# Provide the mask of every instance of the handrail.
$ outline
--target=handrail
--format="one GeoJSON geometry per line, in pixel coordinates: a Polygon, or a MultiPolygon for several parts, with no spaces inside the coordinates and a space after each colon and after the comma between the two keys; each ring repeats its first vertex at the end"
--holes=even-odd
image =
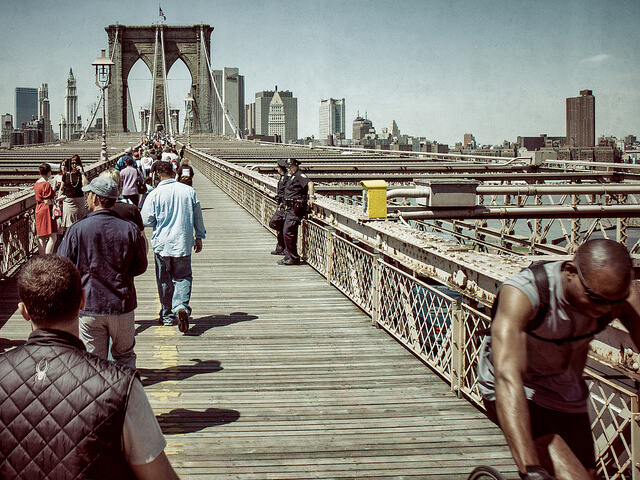
{"type": "MultiPolygon", "coordinates": [[[[9,276],[17,270],[32,254],[36,250],[37,237],[35,227],[34,209],[36,204],[35,197],[32,187],[27,187],[23,189],[6,196],[0,200],[0,278],[9,276]]],[[[121,152],[111,157],[106,161],[97,161],[85,170],[88,179],[92,179],[105,169],[115,165],[116,160],[125,152],[121,152]]]]}

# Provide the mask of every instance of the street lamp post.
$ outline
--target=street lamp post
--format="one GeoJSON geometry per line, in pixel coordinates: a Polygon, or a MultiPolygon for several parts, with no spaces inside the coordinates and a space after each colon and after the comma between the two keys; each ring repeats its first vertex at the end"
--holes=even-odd
{"type": "Polygon", "coordinates": [[[101,57],[98,57],[92,64],[96,69],[96,85],[101,89],[102,111],[102,140],[101,157],[103,161],[107,161],[108,159],[106,140],[106,132],[105,128],[106,122],[105,95],[105,91],[111,82],[111,68],[115,65],[105,54],[106,50],[102,48],[101,57]]]}
{"type": "Polygon", "coordinates": [[[189,93],[188,98],[185,98],[185,107],[187,119],[188,137],[188,147],[191,148],[191,130],[192,122],[193,104],[194,100],[189,93]]]}

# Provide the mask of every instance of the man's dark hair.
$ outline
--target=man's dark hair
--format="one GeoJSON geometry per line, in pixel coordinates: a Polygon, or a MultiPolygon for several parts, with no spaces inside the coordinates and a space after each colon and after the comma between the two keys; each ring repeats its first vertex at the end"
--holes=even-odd
{"type": "Polygon", "coordinates": [[[42,255],[34,257],[22,268],[17,281],[18,291],[20,299],[24,304],[32,320],[39,328],[51,328],[71,322],[78,314],[82,296],[82,284],[80,275],[76,267],[68,258],[55,254],[53,255],[42,255]]]}
{"type": "Polygon", "coordinates": [[[97,196],[99,199],[101,206],[108,209],[113,207],[117,201],[117,199],[108,198],[100,196],[97,196]]]}
{"type": "Polygon", "coordinates": [[[46,174],[51,173],[51,167],[48,163],[44,163],[39,166],[39,172],[41,176],[48,175],[46,174]]]}
{"type": "Polygon", "coordinates": [[[173,177],[173,168],[170,162],[164,161],[159,161],[156,166],[155,169],[156,173],[161,176],[168,177],[173,177]]]}
{"type": "Polygon", "coordinates": [[[129,166],[133,166],[134,164],[135,163],[133,158],[131,157],[127,157],[125,160],[125,165],[129,166]]]}

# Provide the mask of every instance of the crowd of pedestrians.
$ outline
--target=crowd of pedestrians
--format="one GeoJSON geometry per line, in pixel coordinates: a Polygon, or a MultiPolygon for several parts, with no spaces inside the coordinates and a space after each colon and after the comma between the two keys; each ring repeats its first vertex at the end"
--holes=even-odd
{"type": "Polygon", "coordinates": [[[61,163],[55,176],[51,164],[42,164],[34,188],[36,202],[35,219],[39,253],[24,266],[18,278],[19,311],[33,326],[26,344],[0,356],[0,478],[108,478],[177,479],[164,451],[166,443],[136,371],[135,336],[135,312],[137,302],[134,278],[144,273],[148,266],[146,228],[150,226],[160,304],[159,324],[178,327],[182,333],[189,329],[192,276],[191,252],[200,252],[206,234],[200,203],[193,186],[194,170],[168,137],[158,134],[137,148],[128,148],[115,164],[89,183],[79,156],[75,155],[61,163]]]}

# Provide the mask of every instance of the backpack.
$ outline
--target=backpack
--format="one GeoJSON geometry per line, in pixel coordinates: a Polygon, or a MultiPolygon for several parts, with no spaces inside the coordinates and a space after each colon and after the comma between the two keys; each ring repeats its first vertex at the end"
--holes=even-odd
{"type": "MultiPolygon", "coordinates": [[[[611,312],[597,319],[597,326],[595,330],[586,334],[556,339],[550,339],[539,335],[533,332],[541,326],[547,315],[550,301],[549,284],[548,276],[544,265],[550,261],[535,261],[527,268],[531,270],[533,274],[540,301],[540,305],[536,315],[527,325],[525,330],[527,334],[539,340],[552,343],[559,345],[592,337],[604,330],[609,323],[613,320],[611,312]]],[[[497,293],[491,308],[491,320],[495,319],[500,292],[497,293]]],[[[490,335],[490,327],[478,332],[479,334],[490,335]]]]}

